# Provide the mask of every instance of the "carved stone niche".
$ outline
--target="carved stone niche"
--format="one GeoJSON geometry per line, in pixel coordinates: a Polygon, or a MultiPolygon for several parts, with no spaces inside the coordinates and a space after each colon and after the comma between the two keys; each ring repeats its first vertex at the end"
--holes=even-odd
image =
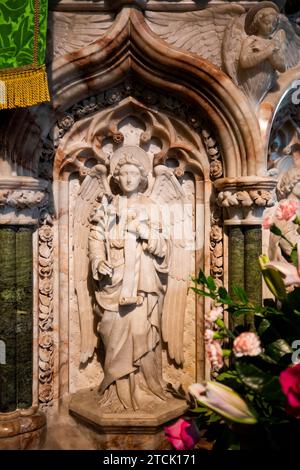
{"type": "MultiPolygon", "coordinates": [[[[185,400],[174,399],[164,384],[171,383],[175,388],[187,386],[204,376],[203,305],[188,288],[191,278],[200,268],[209,269],[211,243],[209,206],[211,191],[210,173],[216,177],[222,175],[222,163],[217,144],[199,115],[187,104],[175,97],[162,94],[138,84],[127,83],[77,104],[67,111],[54,130],[56,151],[54,170],[56,199],[58,203],[58,225],[60,262],[60,339],[62,346],[60,352],[60,382],[71,395],[69,408],[72,415],[90,427],[97,448],[157,448],[161,445],[162,425],[182,414],[186,408],[185,400]],[[138,194],[139,209],[134,205],[133,221],[141,215],[140,208],[147,212],[133,230],[141,230],[153,222],[148,211],[150,201],[161,212],[158,232],[138,233],[132,242],[120,236],[115,242],[110,231],[115,224],[107,219],[121,199],[130,205],[126,217],[131,214],[130,196],[121,180],[121,194],[115,185],[122,177],[121,169],[127,165],[131,168],[135,165],[148,181],[138,194]],[[143,357],[131,365],[132,371],[122,372],[128,358],[127,344],[131,344],[137,325],[125,317],[144,310],[145,300],[150,294],[128,281],[132,270],[136,272],[141,286],[143,277],[148,278],[153,267],[162,284],[163,294],[158,304],[153,296],[154,307],[144,321],[148,324],[150,318],[153,345],[145,355],[155,355],[155,361],[149,360],[147,372],[142,367],[143,357]],[[125,269],[120,281],[131,293],[128,301],[111,306],[112,298],[108,294],[109,306],[104,308],[98,278],[105,290],[105,274],[101,275],[99,265],[103,247],[105,260],[110,262],[116,273],[120,265],[125,269]],[[129,337],[114,339],[102,332],[102,322],[117,315],[119,319],[112,331],[117,331],[120,318],[125,318],[123,333],[129,337]],[[149,271],[145,272],[141,266],[147,249],[151,250],[149,271]],[[118,360],[110,356],[111,348],[121,350],[118,360]],[[118,389],[121,378],[128,388],[124,394],[118,389]],[[97,239],[103,222],[105,229],[104,239],[97,239]],[[155,233],[158,237],[151,248],[151,236],[155,233]],[[143,252],[135,251],[143,239],[143,252]],[[157,317],[157,324],[153,330],[153,311],[157,317]],[[172,249],[167,260],[167,246],[172,249]],[[98,393],[100,383],[103,394],[98,393]],[[96,345],[98,354],[93,354],[96,345]],[[139,396],[134,391],[139,387],[139,396]]],[[[124,214],[118,205],[117,222],[124,214]]],[[[143,344],[151,339],[148,332],[143,344]]],[[[130,357],[137,353],[133,346],[130,357]]]]}

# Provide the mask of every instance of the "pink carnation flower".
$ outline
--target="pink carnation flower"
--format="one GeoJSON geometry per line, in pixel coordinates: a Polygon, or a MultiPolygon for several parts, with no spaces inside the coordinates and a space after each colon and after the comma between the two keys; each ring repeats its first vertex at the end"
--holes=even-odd
{"type": "Polygon", "coordinates": [[[261,345],[259,337],[255,333],[251,332],[244,332],[239,335],[233,342],[233,352],[236,357],[249,356],[255,356],[259,355],[262,351],[261,345]]]}
{"type": "Polygon", "coordinates": [[[285,200],[281,201],[276,211],[276,216],[278,220],[283,220],[288,221],[293,219],[296,215],[299,206],[299,202],[295,199],[291,199],[293,200],[285,200]]]}
{"type": "Polygon", "coordinates": [[[264,229],[270,229],[271,225],[272,225],[272,221],[271,217],[268,216],[264,218],[262,225],[264,229]]]}
{"type": "Polygon", "coordinates": [[[206,312],[205,319],[207,323],[213,323],[218,319],[222,319],[223,317],[223,308],[221,307],[215,307],[207,313],[206,312]]]}
{"type": "Polygon", "coordinates": [[[176,450],[190,450],[194,448],[200,438],[200,434],[198,429],[193,420],[186,420],[181,418],[170,426],[164,427],[166,438],[172,445],[176,450]]]}
{"type": "Polygon", "coordinates": [[[205,330],[205,332],[204,336],[205,342],[210,343],[213,339],[213,337],[215,332],[209,328],[205,330]]]}
{"type": "Polygon", "coordinates": [[[212,342],[208,344],[206,348],[206,352],[212,368],[214,370],[218,370],[222,368],[223,366],[223,354],[222,349],[220,343],[216,341],[212,341],[212,342]]]}

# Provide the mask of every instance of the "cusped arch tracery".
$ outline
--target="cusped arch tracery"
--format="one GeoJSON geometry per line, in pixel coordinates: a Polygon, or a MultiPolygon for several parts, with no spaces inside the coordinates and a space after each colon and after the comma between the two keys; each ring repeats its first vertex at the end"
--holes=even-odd
{"type": "Polygon", "coordinates": [[[196,113],[192,114],[191,109],[174,97],[162,95],[146,88],[140,90],[143,100],[137,98],[138,93],[134,91],[135,97],[125,95],[128,82],[118,87],[109,91],[97,98],[93,97],[84,104],[78,104],[71,108],[59,122],[54,131],[56,135],[56,147],[53,177],[57,179],[68,179],[70,174],[75,171],[84,176],[88,168],[97,163],[108,165],[111,154],[121,146],[133,144],[139,146],[153,156],[153,166],[161,164],[172,164],[177,177],[181,177],[185,172],[190,172],[207,181],[223,175],[223,165],[219,149],[216,141],[212,136],[206,122],[196,113]],[[123,130],[131,121],[135,121],[132,126],[132,130],[124,134],[123,130]],[[112,106],[110,102],[112,96],[120,101],[112,106]],[[190,109],[193,126],[188,122],[187,116],[190,109]],[[95,104],[93,111],[89,113],[90,105],[94,100],[95,104]],[[130,132],[137,134],[131,137],[130,132]]]}

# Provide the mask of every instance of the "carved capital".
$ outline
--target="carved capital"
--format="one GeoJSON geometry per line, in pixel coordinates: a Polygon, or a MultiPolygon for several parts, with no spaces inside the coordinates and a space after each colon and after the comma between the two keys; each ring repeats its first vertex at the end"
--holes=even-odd
{"type": "Polygon", "coordinates": [[[31,177],[8,177],[0,179],[0,224],[34,225],[37,224],[42,210],[46,208],[48,204],[48,196],[47,189],[48,183],[31,177]]]}
{"type": "Polygon", "coordinates": [[[223,178],[218,180],[214,183],[218,192],[217,202],[219,206],[223,208],[225,225],[253,225],[261,223],[263,215],[265,209],[274,205],[276,201],[276,195],[275,191],[276,185],[276,179],[264,177],[245,177],[241,178],[223,178]]]}

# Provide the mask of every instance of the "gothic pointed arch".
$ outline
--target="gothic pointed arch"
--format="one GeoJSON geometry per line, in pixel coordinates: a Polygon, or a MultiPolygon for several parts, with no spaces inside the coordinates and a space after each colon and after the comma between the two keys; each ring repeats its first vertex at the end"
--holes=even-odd
{"type": "Polygon", "coordinates": [[[50,109],[44,105],[27,110],[15,111],[12,115],[6,133],[8,144],[8,157],[16,162],[18,166],[36,175],[44,138],[57,120],[62,117],[65,111],[77,102],[89,97],[100,91],[113,87],[124,81],[129,75],[154,87],[177,96],[193,104],[211,123],[220,145],[224,163],[224,176],[231,177],[261,175],[265,172],[263,149],[260,141],[257,137],[259,130],[258,122],[244,95],[225,74],[209,62],[194,55],[177,50],[166,44],[148,28],[140,11],[125,7],[119,14],[111,27],[107,30],[106,34],[91,44],[76,51],[57,58],[53,63],[51,75],[52,89],[52,105],[50,109]],[[17,125],[19,132],[14,133],[17,125]],[[41,132],[41,121],[44,128],[41,132]]]}

